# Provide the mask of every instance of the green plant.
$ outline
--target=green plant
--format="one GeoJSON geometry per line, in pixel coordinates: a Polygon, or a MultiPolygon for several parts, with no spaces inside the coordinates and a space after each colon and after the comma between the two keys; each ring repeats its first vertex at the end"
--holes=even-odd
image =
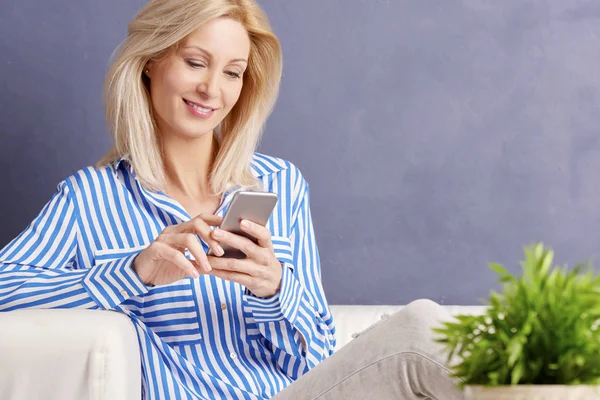
{"type": "Polygon", "coordinates": [[[566,267],[552,267],[554,252],[541,244],[533,244],[524,248],[525,260],[521,262],[523,272],[521,277],[512,276],[502,265],[490,263],[490,268],[498,274],[503,287],[502,293],[491,292],[485,314],[476,316],[464,315],[433,330],[440,335],[435,340],[446,345],[449,363],[455,355],[459,361],[451,365],[452,375],[462,379],[461,386],[470,385],[495,386],[513,384],[600,384],[600,284],[600,276],[594,274],[589,263],[578,265],[569,271],[566,267]]]}

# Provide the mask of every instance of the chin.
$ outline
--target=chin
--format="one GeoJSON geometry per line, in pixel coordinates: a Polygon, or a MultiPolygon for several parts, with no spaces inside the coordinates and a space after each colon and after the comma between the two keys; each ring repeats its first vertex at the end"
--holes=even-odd
{"type": "Polygon", "coordinates": [[[213,132],[215,128],[211,125],[210,127],[198,127],[192,128],[188,127],[178,130],[178,132],[181,132],[181,135],[188,139],[197,139],[202,137],[213,132]]]}

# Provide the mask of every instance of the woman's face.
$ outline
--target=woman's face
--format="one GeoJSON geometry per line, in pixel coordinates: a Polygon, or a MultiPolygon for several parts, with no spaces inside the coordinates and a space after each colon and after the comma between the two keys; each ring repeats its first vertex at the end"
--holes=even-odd
{"type": "Polygon", "coordinates": [[[246,69],[250,50],[250,40],[247,32],[241,23],[231,19],[219,18],[206,23],[195,31],[180,45],[178,49],[159,61],[151,63],[147,67],[150,80],[150,91],[154,113],[161,135],[178,135],[188,139],[193,139],[210,132],[226,117],[238,100],[243,84],[243,74],[246,69]]]}

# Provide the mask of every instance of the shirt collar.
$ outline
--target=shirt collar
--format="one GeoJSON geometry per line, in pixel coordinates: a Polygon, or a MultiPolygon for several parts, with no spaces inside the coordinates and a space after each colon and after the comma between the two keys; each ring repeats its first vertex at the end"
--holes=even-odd
{"type": "Polygon", "coordinates": [[[252,161],[250,166],[251,170],[255,177],[259,178],[265,176],[270,175],[289,168],[289,163],[279,158],[273,157],[258,153],[254,153],[252,161]]]}
{"type": "MultiPolygon", "coordinates": [[[[137,182],[142,193],[145,198],[159,208],[167,211],[182,221],[187,221],[190,217],[182,206],[162,192],[157,193],[148,191],[144,189],[136,176],[131,163],[125,158],[121,156],[114,164],[114,171],[120,171],[125,174],[130,174],[137,182]]],[[[253,174],[259,180],[263,177],[288,168],[290,164],[282,159],[255,153],[250,167],[253,174]]],[[[229,204],[235,191],[239,190],[239,186],[230,189],[224,193],[219,207],[216,214],[222,216],[229,204]]]]}
{"type": "MultiPolygon", "coordinates": [[[[289,168],[289,164],[284,160],[274,157],[258,153],[254,153],[250,167],[254,176],[258,178],[279,172],[289,168]]],[[[128,171],[135,177],[135,173],[131,164],[128,159],[121,157],[115,162],[114,167],[116,171],[120,168],[124,168],[128,171]]]]}
{"type": "Polygon", "coordinates": [[[114,164],[114,170],[117,171],[120,169],[122,169],[130,173],[133,177],[137,179],[135,172],[130,162],[127,158],[121,157],[117,159],[117,160],[114,164]]]}

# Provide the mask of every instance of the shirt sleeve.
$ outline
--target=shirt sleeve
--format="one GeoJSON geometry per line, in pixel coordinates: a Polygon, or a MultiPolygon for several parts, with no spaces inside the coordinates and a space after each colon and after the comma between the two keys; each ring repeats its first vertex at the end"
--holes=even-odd
{"type": "Polygon", "coordinates": [[[58,185],[56,193],[27,228],[0,251],[0,311],[6,311],[29,308],[67,308],[114,309],[131,297],[142,295],[149,291],[131,267],[137,253],[89,267],[82,267],[78,261],[77,252],[79,232],[77,208],[70,191],[70,186],[66,180],[58,185]]]}
{"type": "Polygon", "coordinates": [[[336,344],[333,319],[328,306],[322,285],[320,263],[310,211],[308,185],[303,181],[303,192],[300,198],[297,215],[291,231],[291,239],[293,251],[292,262],[282,262],[282,279],[280,291],[270,298],[260,298],[247,291],[244,299],[254,318],[262,335],[267,339],[278,361],[279,367],[295,380],[333,353],[336,344]]]}

